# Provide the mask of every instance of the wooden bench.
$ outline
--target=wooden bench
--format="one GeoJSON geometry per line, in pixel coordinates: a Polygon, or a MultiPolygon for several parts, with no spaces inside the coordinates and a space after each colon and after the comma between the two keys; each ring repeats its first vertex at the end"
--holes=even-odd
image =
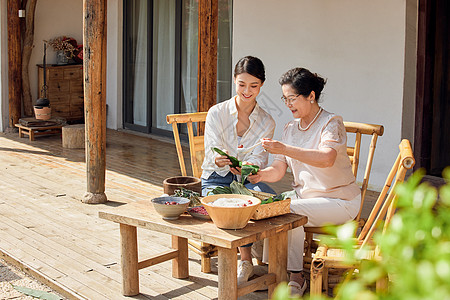
{"type": "Polygon", "coordinates": [[[35,136],[46,135],[61,134],[62,126],[62,125],[40,126],[26,126],[19,124],[15,124],[15,126],[19,128],[19,137],[21,138],[25,136],[23,135],[28,135],[30,141],[34,141],[35,137],[35,136]]]}

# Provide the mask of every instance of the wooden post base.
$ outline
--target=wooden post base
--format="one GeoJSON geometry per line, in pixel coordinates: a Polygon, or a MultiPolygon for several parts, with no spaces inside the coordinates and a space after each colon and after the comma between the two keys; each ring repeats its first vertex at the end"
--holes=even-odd
{"type": "Polygon", "coordinates": [[[98,194],[94,193],[86,192],[83,197],[82,202],[88,204],[100,204],[105,203],[107,202],[107,198],[105,193],[100,193],[98,194]]]}

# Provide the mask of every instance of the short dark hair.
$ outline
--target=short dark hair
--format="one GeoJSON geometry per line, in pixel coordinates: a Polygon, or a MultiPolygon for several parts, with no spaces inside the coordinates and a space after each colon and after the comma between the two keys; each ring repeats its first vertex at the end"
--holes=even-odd
{"type": "Polygon", "coordinates": [[[322,91],[326,83],[326,79],[325,79],[316,74],[318,73],[313,74],[309,70],[304,68],[298,67],[290,70],[283,74],[279,80],[280,85],[284,85],[289,84],[296,92],[298,94],[305,96],[309,96],[312,90],[315,92],[315,98],[317,102],[320,97],[322,91]]]}
{"type": "Polygon", "coordinates": [[[264,65],[260,59],[256,57],[250,56],[246,56],[242,58],[241,58],[237,63],[234,70],[234,77],[235,77],[240,74],[247,73],[259,79],[263,82],[265,81],[265,69],[264,65]]]}

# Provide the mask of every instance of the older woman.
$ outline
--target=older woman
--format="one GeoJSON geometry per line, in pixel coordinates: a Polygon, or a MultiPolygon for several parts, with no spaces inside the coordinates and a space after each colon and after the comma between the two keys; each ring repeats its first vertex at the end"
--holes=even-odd
{"type": "MultiPolygon", "coordinates": [[[[342,118],[326,111],[317,104],[326,81],[316,74],[312,74],[309,70],[302,68],[295,68],[285,73],[280,79],[283,93],[282,99],[286,105],[290,109],[295,120],[286,124],[281,141],[277,141],[270,139],[264,139],[262,145],[265,150],[275,155],[272,165],[249,177],[249,182],[256,183],[261,181],[276,182],[284,176],[288,167],[292,170],[294,178],[292,185],[296,193],[296,198],[292,199],[291,206],[291,212],[308,216],[308,223],[304,226],[321,226],[327,223],[340,224],[352,219],[357,215],[360,205],[360,188],[356,185],[354,176],[351,169],[351,164],[346,151],[346,133],[342,118]]],[[[303,295],[306,288],[306,282],[302,274],[303,266],[304,236],[304,228],[300,227],[291,231],[289,235],[288,264],[288,269],[291,273],[289,285],[292,294],[303,295]]],[[[266,260],[268,255],[264,254],[266,260]]]]}

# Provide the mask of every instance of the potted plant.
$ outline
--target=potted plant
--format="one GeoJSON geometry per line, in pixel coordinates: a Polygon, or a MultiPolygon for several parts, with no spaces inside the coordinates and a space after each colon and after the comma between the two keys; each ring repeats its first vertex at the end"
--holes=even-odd
{"type": "Polygon", "coordinates": [[[50,40],[47,42],[56,52],[57,65],[68,64],[70,59],[74,59],[78,55],[80,51],[80,47],[78,46],[77,41],[73,38],[64,36],[60,36],[50,40]]]}

